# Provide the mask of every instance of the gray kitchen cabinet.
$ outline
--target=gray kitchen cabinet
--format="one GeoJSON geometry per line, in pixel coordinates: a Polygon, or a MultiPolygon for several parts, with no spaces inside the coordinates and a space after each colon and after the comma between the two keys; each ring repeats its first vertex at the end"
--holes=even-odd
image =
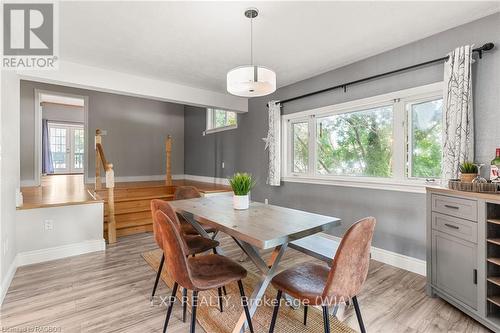
{"type": "Polygon", "coordinates": [[[458,300],[463,302],[476,310],[477,308],[478,299],[477,294],[477,245],[472,243],[439,231],[433,230],[432,235],[433,258],[432,262],[434,267],[432,273],[433,284],[445,291],[458,300]]]}

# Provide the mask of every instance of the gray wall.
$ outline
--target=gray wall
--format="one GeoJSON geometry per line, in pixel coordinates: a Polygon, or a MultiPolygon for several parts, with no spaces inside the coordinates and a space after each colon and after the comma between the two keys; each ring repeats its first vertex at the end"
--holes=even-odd
{"type": "MultiPolygon", "coordinates": [[[[384,53],[297,83],[280,89],[272,95],[250,100],[248,113],[239,116],[238,129],[200,137],[206,113],[186,109],[185,135],[186,139],[186,172],[207,176],[224,176],[231,172],[222,173],[211,166],[221,162],[220,157],[234,161],[234,170],[251,172],[258,178],[258,185],[252,192],[252,198],[261,202],[267,197],[271,203],[341,217],[344,224],[332,232],[340,236],[351,223],[362,217],[370,215],[375,216],[378,221],[373,245],[381,248],[425,260],[425,195],[403,192],[293,183],[285,183],[280,187],[270,187],[265,184],[267,173],[267,157],[262,139],[265,135],[268,127],[266,101],[284,99],[320,89],[436,58],[441,57],[457,46],[472,43],[479,46],[486,42],[494,42],[498,48],[487,54],[474,65],[474,96],[476,128],[476,160],[487,163],[494,157],[495,147],[500,147],[500,51],[500,13],[490,16],[384,53]],[[218,150],[217,161],[203,164],[208,152],[218,150]],[[217,139],[227,135],[231,136],[231,143],[217,139]]],[[[443,77],[443,65],[439,64],[406,73],[350,87],[346,93],[340,90],[287,103],[283,108],[284,114],[320,107],[441,81],[443,77]]]]}
{"type": "Polygon", "coordinates": [[[107,136],[102,137],[107,160],[114,164],[115,176],[121,177],[160,175],[165,174],[165,152],[164,141],[167,135],[171,134],[174,140],[172,158],[172,174],[184,174],[184,109],[183,105],[121,95],[27,81],[21,81],[21,180],[26,181],[34,179],[34,118],[35,114],[34,105],[34,88],[57,92],[87,96],[89,97],[88,131],[88,168],[90,177],[94,177],[94,136],[96,128],[107,130],[107,136]]]}
{"type": "Polygon", "coordinates": [[[79,106],[73,106],[65,105],[50,103],[42,103],[42,118],[52,121],[70,122],[77,123],[84,123],[84,108],[79,106]]]}

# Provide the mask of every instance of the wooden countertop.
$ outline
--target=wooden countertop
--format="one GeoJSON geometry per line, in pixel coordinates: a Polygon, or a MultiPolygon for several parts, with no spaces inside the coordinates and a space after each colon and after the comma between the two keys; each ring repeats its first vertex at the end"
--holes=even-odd
{"type": "Polygon", "coordinates": [[[489,202],[500,203],[500,193],[488,193],[472,192],[453,190],[445,187],[437,186],[426,186],[427,192],[439,193],[447,195],[455,195],[459,196],[472,198],[477,199],[481,199],[489,202]]]}

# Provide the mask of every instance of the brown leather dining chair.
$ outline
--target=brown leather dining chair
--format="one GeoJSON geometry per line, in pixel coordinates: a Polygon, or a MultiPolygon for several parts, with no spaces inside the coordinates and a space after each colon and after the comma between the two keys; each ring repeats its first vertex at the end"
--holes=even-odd
{"type": "Polygon", "coordinates": [[[357,297],[367,277],[369,265],[371,243],[376,222],[375,218],[367,217],[353,224],[346,232],[335,254],[331,268],[321,264],[307,263],[284,271],[276,275],[270,283],[278,290],[269,332],[273,333],[279,308],[279,303],[283,292],[301,301],[304,305],[304,326],[307,320],[307,305],[322,306],[323,312],[324,329],[325,333],[330,333],[328,306],[351,299],[354,306],[361,332],[366,332],[363,322],[357,297]]]}
{"type": "Polygon", "coordinates": [[[192,290],[192,312],[190,332],[195,333],[197,302],[199,292],[214,289],[218,289],[220,298],[220,291],[221,287],[233,282],[237,281],[249,329],[253,333],[253,328],[246,298],[242,282],[242,279],[246,277],[247,271],[240,265],[228,258],[217,254],[210,254],[202,256],[193,257],[189,257],[186,251],[185,241],[181,236],[179,226],[174,222],[163,212],[157,211],[155,217],[163,242],[163,248],[169,273],[175,282],[173,286],[165,319],[163,331],[165,333],[176,297],[177,289],[179,285],[186,289],[192,290]]]}
{"type": "MultiPolygon", "coordinates": [[[[167,201],[157,199],[153,199],[151,202],[151,210],[153,218],[153,231],[156,243],[163,250],[163,240],[158,228],[158,223],[156,220],[156,212],[161,211],[167,215],[172,220],[180,226],[180,222],[177,215],[167,201]]],[[[187,255],[194,255],[211,250],[215,252],[215,248],[219,246],[219,242],[211,239],[208,239],[199,235],[188,235],[182,234],[186,247],[185,251],[187,255]]],[[[165,258],[164,254],[162,254],[153,289],[151,296],[151,300],[154,297],[164,264],[165,258]]],[[[185,308],[184,306],[183,321],[185,321],[185,308]]],[[[222,300],[220,300],[220,306],[222,312],[222,300]]],[[[183,291],[184,295],[187,291],[183,291]]],[[[219,297],[222,297],[221,292],[219,297]]]]}
{"type": "MultiPolygon", "coordinates": [[[[174,195],[174,200],[181,200],[188,199],[201,198],[201,194],[196,187],[192,186],[180,186],[175,189],[174,195]]],[[[198,231],[188,222],[181,216],[179,216],[179,220],[180,220],[183,233],[189,235],[199,235],[198,231]]],[[[214,237],[217,232],[215,228],[202,224],[202,226],[207,233],[212,233],[214,237]]]]}

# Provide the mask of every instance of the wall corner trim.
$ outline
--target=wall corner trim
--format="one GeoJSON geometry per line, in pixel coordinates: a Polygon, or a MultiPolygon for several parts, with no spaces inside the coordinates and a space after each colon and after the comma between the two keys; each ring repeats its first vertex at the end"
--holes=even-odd
{"type": "Polygon", "coordinates": [[[0,306],[2,305],[5,297],[7,293],[9,287],[13,279],[17,269],[17,258],[14,258],[8,269],[2,282],[1,280],[0,289],[0,306]]]}

